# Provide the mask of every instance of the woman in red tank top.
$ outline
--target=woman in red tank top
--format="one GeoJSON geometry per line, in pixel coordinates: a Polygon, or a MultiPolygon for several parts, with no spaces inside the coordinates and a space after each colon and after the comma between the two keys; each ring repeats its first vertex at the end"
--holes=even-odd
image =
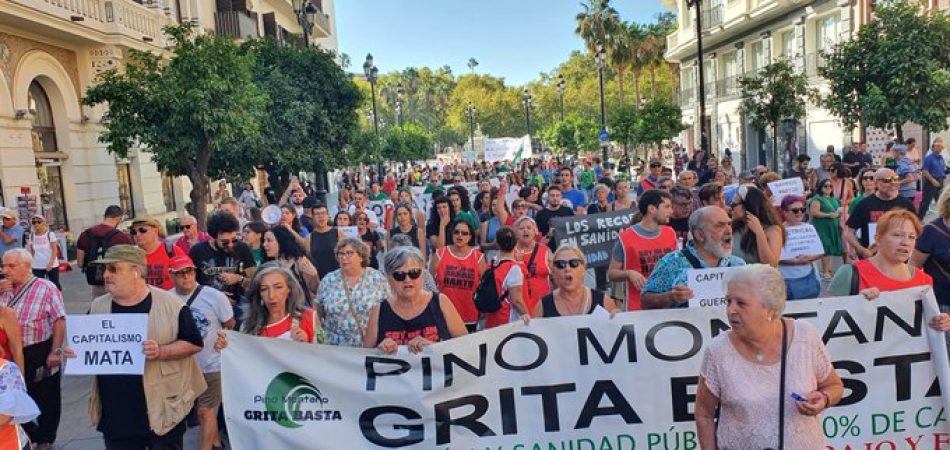
{"type": "Polygon", "coordinates": [[[485,259],[481,251],[474,247],[476,239],[474,230],[469,223],[463,220],[457,220],[450,225],[452,244],[438,249],[431,258],[429,269],[436,281],[440,292],[448,297],[456,308],[470,332],[474,332],[479,318],[479,313],[474,304],[473,298],[480,278],[486,267],[485,259]]]}
{"type": "Polygon", "coordinates": [[[517,220],[515,226],[518,242],[514,251],[515,259],[524,263],[526,268],[525,287],[523,295],[528,311],[533,311],[539,300],[551,291],[549,279],[552,257],[552,253],[548,247],[538,242],[538,229],[534,220],[528,217],[522,217],[517,220]]]}
{"type": "MultiPolygon", "coordinates": [[[[851,266],[845,265],[838,270],[829,289],[830,295],[849,295],[853,277],[858,277],[858,292],[870,300],[874,300],[883,292],[933,284],[932,278],[921,269],[908,263],[914,250],[917,238],[922,231],[922,224],[915,213],[901,209],[888,211],[878,219],[875,237],[876,253],[868,259],[855,261],[851,266]]],[[[931,326],[939,330],[947,331],[950,321],[948,314],[944,313],[936,316],[931,322],[931,326]]]]}
{"type": "Polygon", "coordinates": [[[23,344],[16,314],[14,310],[5,306],[0,306],[0,347],[6,359],[13,361],[19,367],[21,371],[25,370],[23,351],[23,344]]]}

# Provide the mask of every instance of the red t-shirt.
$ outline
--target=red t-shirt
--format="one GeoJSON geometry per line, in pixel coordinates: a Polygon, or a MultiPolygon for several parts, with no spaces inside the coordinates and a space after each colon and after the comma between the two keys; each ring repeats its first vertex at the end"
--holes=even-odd
{"type": "MultiPolygon", "coordinates": [[[[293,320],[289,314],[281,320],[266,326],[258,333],[262,337],[268,337],[288,340],[292,340],[291,331],[293,324],[293,320]]],[[[305,332],[308,342],[313,342],[314,338],[314,320],[315,310],[311,308],[307,308],[302,311],[299,319],[298,326],[305,332]]]]}
{"type": "Polygon", "coordinates": [[[439,257],[439,264],[436,275],[436,281],[440,292],[449,297],[464,322],[470,324],[478,321],[479,313],[473,301],[476,289],[480,279],[480,274],[478,270],[478,262],[484,258],[480,250],[473,249],[463,258],[459,258],[453,255],[448,247],[441,247],[436,252],[439,257]]]}
{"type": "Polygon", "coordinates": [[[187,256],[187,254],[178,247],[173,245],[161,242],[159,246],[153,251],[147,255],[147,267],[146,282],[150,285],[158,287],[167,290],[172,288],[173,284],[169,276],[167,268],[171,257],[180,256],[187,256]],[[172,253],[169,257],[169,248],[172,253]]]}
{"type": "Polygon", "coordinates": [[[931,285],[933,284],[932,277],[924,272],[921,268],[916,268],[911,279],[903,281],[890,278],[885,275],[872,264],[870,260],[865,259],[852,262],[860,278],[859,291],[872,287],[878,288],[882,292],[898,290],[913,287],[931,285]]]}
{"type": "MultiPolygon", "coordinates": [[[[624,252],[624,270],[635,270],[642,274],[645,278],[649,278],[652,271],[658,260],[666,254],[677,251],[677,242],[675,232],[670,226],[661,226],[661,231],[657,236],[650,238],[643,236],[630,227],[621,231],[618,236],[624,252]]],[[[628,311],[636,311],[641,309],[641,292],[631,283],[627,280],[627,297],[626,306],[628,311]]]]}

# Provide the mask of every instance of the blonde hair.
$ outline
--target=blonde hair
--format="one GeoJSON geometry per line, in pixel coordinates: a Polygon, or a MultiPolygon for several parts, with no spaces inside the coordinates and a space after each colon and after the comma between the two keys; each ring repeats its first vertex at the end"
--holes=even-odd
{"type": "Polygon", "coordinates": [[[576,245],[571,243],[567,243],[559,246],[555,251],[553,255],[553,259],[557,259],[560,254],[567,252],[574,252],[583,262],[586,267],[586,257],[583,251],[576,245]]]}

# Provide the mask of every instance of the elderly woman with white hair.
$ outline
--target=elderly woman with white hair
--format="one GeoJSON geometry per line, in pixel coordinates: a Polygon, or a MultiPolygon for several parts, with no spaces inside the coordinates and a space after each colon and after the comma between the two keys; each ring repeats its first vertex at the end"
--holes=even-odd
{"type": "Polygon", "coordinates": [[[433,343],[468,334],[465,324],[451,301],[446,295],[431,292],[422,288],[422,277],[425,271],[425,259],[419,249],[412,247],[397,247],[387,252],[384,261],[384,267],[392,294],[386,300],[372,308],[363,344],[367,348],[377,348],[386,353],[395,353],[399,346],[406,345],[411,352],[418,353],[425,347],[433,343]]]}
{"type": "Polygon", "coordinates": [[[610,189],[604,184],[596,184],[592,190],[592,200],[587,208],[587,214],[594,214],[607,212],[611,210],[611,206],[609,199],[610,189]]]}
{"type": "Polygon", "coordinates": [[[808,322],[782,318],[786,300],[786,290],[782,275],[773,267],[761,263],[736,268],[727,282],[726,311],[731,329],[713,339],[707,346],[701,366],[695,414],[700,446],[703,450],[746,448],[793,448],[812,449],[825,447],[825,436],[818,416],[824,410],[840,401],[843,391],[843,383],[835,371],[828,353],[816,329],[808,322]],[[715,419],[717,406],[721,407],[718,424],[715,419]]]}

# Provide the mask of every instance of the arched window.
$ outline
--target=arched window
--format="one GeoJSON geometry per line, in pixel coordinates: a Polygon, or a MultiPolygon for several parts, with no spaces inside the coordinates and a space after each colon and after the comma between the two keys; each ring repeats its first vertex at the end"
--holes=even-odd
{"type": "Polygon", "coordinates": [[[58,151],[53,115],[48,96],[43,88],[37,81],[33,81],[30,85],[28,92],[28,105],[30,113],[32,116],[32,134],[33,148],[34,152],[53,152],[58,151]]]}

